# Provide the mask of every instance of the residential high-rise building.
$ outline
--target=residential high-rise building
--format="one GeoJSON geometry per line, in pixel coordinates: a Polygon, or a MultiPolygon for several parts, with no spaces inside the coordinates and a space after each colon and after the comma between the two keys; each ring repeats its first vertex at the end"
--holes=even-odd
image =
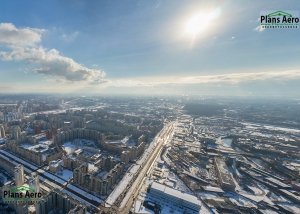
{"type": "Polygon", "coordinates": [[[35,192],[36,192],[38,193],[40,189],[39,186],[40,188],[39,181],[39,177],[37,173],[33,173],[31,177],[30,177],[28,181],[29,187],[35,190],[35,192]]]}
{"type": "Polygon", "coordinates": [[[11,138],[15,139],[15,140],[19,139],[19,138],[21,135],[21,128],[18,126],[12,126],[11,129],[11,138]]]}
{"type": "Polygon", "coordinates": [[[14,172],[15,182],[16,186],[19,186],[24,184],[24,169],[23,165],[20,164],[14,168],[14,172]]]}
{"type": "Polygon", "coordinates": [[[85,205],[82,204],[78,201],[69,196],[68,195],[61,192],[57,189],[53,189],[48,195],[43,196],[43,198],[35,204],[36,212],[36,213],[41,214],[46,214],[53,210],[54,208],[58,208],[63,213],[81,214],[85,214],[87,209],[85,205]]]}
{"type": "Polygon", "coordinates": [[[5,138],[5,131],[3,125],[0,125],[0,138],[5,138]]]}
{"type": "Polygon", "coordinates": [[[34,134],[40,134],[41,132],[41,126],[40,125],[36,125],[35,127],[34,125],[34,134]]]}

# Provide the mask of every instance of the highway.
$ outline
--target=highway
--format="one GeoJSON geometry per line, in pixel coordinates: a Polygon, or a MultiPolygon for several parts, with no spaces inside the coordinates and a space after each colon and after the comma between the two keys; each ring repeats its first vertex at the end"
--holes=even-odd
{"type": "MultiPolygon", "coordinates": [[[[115,201],[110,200],[108,196],[106,203],[104,208],[100,208],[110,213],[120,213],[128,214],[130,210],[132,204],[135,197],[137,197],[141,187],[142,187],[144,178],[147,177],[147,173],[151,168],[156,158],[161,154],[163,147],[164,143],[168,140],[170,133],[172,133],[174,126],[174,122],[170,122],[169,124],[164,127],[151,144],[146,150],[140,159],[135,163],[140,165],[139,169],[132,178],[129,184],[126,188],[118,197],[115,201]],[[143,155],[146,155],[146,158],[144,159],[143,155]],[[107,202],[111,202],[108,204],[107,202]]],[[[118,189],[118,186],[114,187],[118,189]]]]}

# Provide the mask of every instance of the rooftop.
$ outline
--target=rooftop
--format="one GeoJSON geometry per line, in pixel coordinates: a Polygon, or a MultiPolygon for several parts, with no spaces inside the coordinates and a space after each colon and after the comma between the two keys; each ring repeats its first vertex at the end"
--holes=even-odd
{"type": "Polygon", "coordinates": [[[185,192],[184,192],[174,189],[171,188],[156,182],[153,182],[151,186],[152,189],[155,189],[164,192],[166,194],[174,196],[181,199],[185,201],[188,201],[195,204],[201,205],[201,201],[196,197],[192,195],[185,192]]]}

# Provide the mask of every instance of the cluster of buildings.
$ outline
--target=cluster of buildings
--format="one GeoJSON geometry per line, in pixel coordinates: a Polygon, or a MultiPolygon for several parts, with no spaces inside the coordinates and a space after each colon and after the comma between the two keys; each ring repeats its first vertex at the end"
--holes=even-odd
{"type": "Polygon", "coordinates": [[[62,131],[53,136],[53,142],[60,145],[65,142],[79,138],[80,139],[90,139],[95,141],[96,142],[100,141],[105,138],[104,137],[103,133],[102,133],[98,131],[89,129],[81,128],[77,128],[66,131],[62,131]]]}
{"type": "Polygon", "coordinates": [[[108,158],[103,158],[103,159],[100,164],[95,167],[95,165],[92,169],[89,164],[85,163],[84,163],[78,167],[73,170],[73,179],[74,183],[78,184],[90,190],[98,193],[101,195],[106,195],[109,189],[115,184],[122,174],[124,170],[124,163],[122,162],[118,162],[112,158],[110,157],[106,157],[108,158]]]}
{"type": "Polygon", "coordinates": [[[14,167],[14,180],[8,183],[1,187],[1,192],[2,200],[10,199],[11,195],[5,195],[3,191],[11,191],[14,189],[22,187],[22,189],[17,189],[17,191],[14,191],[14,194],[18,193],[23,192],[23,197],[19,193],[19,198],[16,199],[15,203],[8,203],[9,207],[17,212],[17,214],[47,214],[53,212],[59,212],[73,214],[85,214],[87,209],[86,206],[81,203],[68,195],[61,192],[60,190],[56,189],[49,190],[48,188],[44,189],[46,187],[40,185],[39,176],[37,173],[32,173],[30,177],[25,176],[24,171],[24,165],[18,165],[14,167]],[[25,190],[35,194],[31,201],[27,200],[22,200],[25,196],[25,190]]]}
{"type": "Polygon", "coordinates": [[[35,212],[41,214],[47,214],[52,211],[60,212],[70,214],[85,214],[87,211],[87,207],[79,202],[68,195],[63,193],[57,189],[54,189],[46,195],[39,201],[36,203],[35,208],[35,212]]]}
{"type": "MultiPolygon", "coordinates": [[[[0,141],[1,145],[0,152],[0,177],[5,176],[1,170],[5,170],[12,175],[10,179],[6,179],[3,188],[15,187],[24,185],[29,188],[42,193],[43,197],[34,204],[14,203],[10,206],[17,214],[38,213],[70,213],[79,214],[95,210],[99,213],[102,205],[101,201],[108,197],[122,179],[126,184],[128,174],[132,177],[131,182],[138,178],[143,164],[155,146],[150,143],[168,120],[165,116],[174,116],[173,105],[163,104],[157,98],[150,102],[142,100],[143,106],[133,99],[129,104],[127,100],[116,100],[111,98],[95,99],[78,98],[74,99],[62,99],[51,97],[44,98],[42,97],[28,98],[24,95],[24,101],[19,99],[8,101],[9,105],[0,105],[0,141]],[[131,169],[123,179],[126,169],[131,169]],[[149,151],[144,156],[144,151],[149,147],[149,151]],[[96,106],[86,107],[92,104],[96,106]]],[[[120,201],[125,195],[121,194],[116,196],[120,201]]],[[[130,182],[126,187],[130,188],[130,182]]]]}
{"type": "MultiPolygon", "coordinates": [[[[138,201],[134,209],[136,213],[154,213],[158,211],[165,213],[182,212],[199,213],[205,212],[224,213],[297,213],[300,211],[298,204],[299,200],[300,159],[299,152],[300,132],[298,128],[300,123],[298,119],[293,120],[292,117],[297,117],[296,104],[288,105],[295,110],[289,112],[277,103],[271,104],[266,104],[249,108],[242,104],[237,105],[233,100],[226,108],[219,110],[216,114],[207,116],[202,112],[192,115],[180,110],[177,116],[176,125],[172,139],[162,152],[162,161],[158,161],[157,165],[164,165],[162,169],[158,171],[159,167],[153,168],[148,177],[145,186],[148,186],[148,191],[141,190],[138,201]],[[181,206],[184,202],[178,190],[201,200],[197,209],[192,209],[193,205],[187,206],[181,206]],[[287,118],[281,117],[280,112],[286,114],[287,118]],[[178,183],[171,182],[175,176],[178,183]],[[185,188],[179,181],[180,179],[186,186],[185,188]],[[265,111],[270,108],[273,113],[265,111]],[[257,109],[257,115],[253,109],[257,109]],[[154,205],[149,207],[149,203],[154,205]]],[[[227,101],[222,101],[223,106],[227,101]]]]}

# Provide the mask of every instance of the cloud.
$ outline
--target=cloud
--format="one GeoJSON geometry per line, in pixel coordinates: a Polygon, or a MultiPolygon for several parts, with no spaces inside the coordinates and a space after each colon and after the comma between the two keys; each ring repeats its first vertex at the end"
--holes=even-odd
{"type": "Polygon", "coordinates": [[[88,83],[91,85],[99,85],[111,82],[110,80],[104,79],[96,79],[88,83]]]}
{"type": "Polygon", "coordinates": [[[41,41],[41,38],[42,34],[47,30],[41,29],[29,28],[25,28],[17,29],[13,24],[9,23],[0,23],[0,43],[22,46],[32,46],[41,41]]]}
{"type": "Polygon", "coordinates": [[[231,37],[231,39],[235,39],[235,37],[231,37]]]}
{"type": "Polygon", "coordinates": [[[62,36],[62,39],[65,41],[69,42],[73,42],[77,37],[79,34],[79,33],[80,32],[76,31],[73,33],[69,34],[65,34],[65,32],[62,36]]]}
{"type": "MultiPolygon", "coordinates": [[[[59,51],[54,49],[48,50],[36,44],[41,41],[41,36],[44,30],[35,29],[27,28],[21,29],[17,29],[14,25],[5,23],[0,25],[0,43],[4,44],[6,48],[11,50],[10,52],[4,51],[0,51],[0,59],[6,61],[25,61],[27,65],[32,64],[40,67],[34,69],[35,73],[51,76],[65,80],[68,82],[76,82],[83,81],[90,82],[103,77],[107,74],[103,71],[88,68],[74,61],[73,59],[60,55],[59,51]]],[[[79,33],[75,32],[76,36],[79,33]]]]}
{"type": "Polygon", "coordinates": [[[263,26],[257,26],[257,27],[252,30],[254,30],[258,32],[261,32],[265,30],[266,29],[261,27],[263,26]]]}
{"type": "Polygon", "coordinates": [[[280,80],[287,79],[296,79],[300,78],[300,71],[296,70],[290,70],[292,71],[271,72],[266,72],[244,73],[237,73],[220,75],[204,76],[196,76],[181,78],[180,80],[183,84],[186,83],[194,84],[199,83],[220,83],[224,82],[234,84],[245,82],[258,81],[270,79],[280,80]]]}
{"type": "Polygon", "coordinates": [[[145,78],[143,80],[135,79],[136,80],[128,79],[124,79],[113,81],[108,84],[112,86],[123,87],[127,87],[144,86],[149,87],[161,85],[178,85],[201,84],[221,84],[219,83],[236,84],[249,82],[260,81],[272,80],[279,81],[300,79],[300,70],[289,70],[291,71],[269,72],[242,73],[237,73],[217,75],[190,76],[184,77],[177,77],[171,76],[173,77],[145,78]]]}

